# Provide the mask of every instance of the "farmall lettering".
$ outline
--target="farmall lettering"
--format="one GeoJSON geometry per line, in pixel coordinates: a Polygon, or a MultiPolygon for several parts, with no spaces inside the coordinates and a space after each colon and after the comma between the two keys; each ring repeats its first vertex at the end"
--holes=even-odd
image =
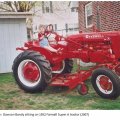
{"type": "Polygon", "coordinates": [[[85,35],[85,38],[88,39],[88,38],[90,39],[97,38],[95,39],[100,38],[104,38],[104,36],[100,34],[95,34],[97,35],[85,35]]]}
{"type": "Polygon", "coordinates": [[[22,89],[28,92],[33,93],[43,91],[45,90],[47,86],[59,86],[68,87],[70,91],[71,90],[77,87],[78,92],[82,95],[83,95],[87,94],[88,90],[88,88],[85,82],[91,75],[91,82],[93,87],[97,93],[99,95],[103,98],[109,99],[113,99],[117,98],[120,94],[120,58],[120,31],[113,31],[109,32],[100,32],[82,33],[74,35],[71,35],[65,38],[57,34],[56,39],[55,39],[57,44],[50,45],[55,49],[59,51],[57,52],[52,52],[44,47],[41,47],[38,40],[34,41],[30,41],[25,43],[24,47],[20,47],[16,49],[24,51],[18,55],[15,59],[13,63],[13,68],[12,66],[14,76],[16,81],[20,87],[22,89]],[[74,73],[70,73],[72,72],[73,64],[73,58],[75,59],[79,59],[86,63],[92,62],[97,64],[96,65],[87,70],[82,70],[78,67],[79,69],[74,73]],[[60,42],[64,43],[66,44],[60,44],[62,43],[60,42]]]}

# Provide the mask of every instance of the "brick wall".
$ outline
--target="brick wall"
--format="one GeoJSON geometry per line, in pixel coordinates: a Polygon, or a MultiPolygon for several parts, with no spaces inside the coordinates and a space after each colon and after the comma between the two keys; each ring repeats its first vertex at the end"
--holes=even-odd
{"type": "MultiPolygon", "coordinates": [[[[100,31],[120,31],[120,1],[108,1],[104,2],[99,1],[95,2],[92,2],[92,7],[93,17],[92,22],[94,26],[100,29],[100,31]]],[[[93,27],[86,28],[85,19],[85,5],[89,3],[90,2],[84,1],[85,2],[80,1],[79,4],[79,23],[80,31],[89,32],[89,31],[93,31],[93,27]]]]}

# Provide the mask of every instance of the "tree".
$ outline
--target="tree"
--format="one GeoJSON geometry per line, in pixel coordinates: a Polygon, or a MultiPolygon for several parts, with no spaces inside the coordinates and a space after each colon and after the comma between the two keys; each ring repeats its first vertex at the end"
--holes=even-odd
{"type": "Polygon", "coordinates": [[[14,12],[27,12],[31,10],[35,5],[36,2],[32,1],[7,1],[3,2],[0,2],[0,9],[1,11],[14,12]]]}

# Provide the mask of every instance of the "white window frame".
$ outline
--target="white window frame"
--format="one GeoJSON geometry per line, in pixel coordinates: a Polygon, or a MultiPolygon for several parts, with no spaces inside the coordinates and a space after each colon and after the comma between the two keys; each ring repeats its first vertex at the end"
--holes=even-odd
{"type": "MultiPolygon", "coordinates": [[[[85,22],[86,26],[85,24],[86,28],[92,27],[94,25],[92,24],[88,25],[88,21],[87,16],[88,18],[87,14],[87,10],[88,6],[91,6],[92,7],[92,2],[91,2],[85,5],[85,22]]],[[[92,14],[90,15],[93,15],[93,8],[90,9],[92,9],[92,14]]]]}

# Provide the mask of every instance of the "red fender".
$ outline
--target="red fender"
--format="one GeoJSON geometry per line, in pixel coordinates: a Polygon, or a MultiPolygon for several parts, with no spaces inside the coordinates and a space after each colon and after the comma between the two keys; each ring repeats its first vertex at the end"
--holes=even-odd
{"type": "Polygon", "coordinates": [[[27,50],[36,51],[45,56],[47,60],[50,60],[48,61],[52,62],[53,54],[48,50],[44,48],[37,46],[32,46],[28,48],[26,47],[16,48],[16,50],[22,50],[23,51],[27,50]]]}

